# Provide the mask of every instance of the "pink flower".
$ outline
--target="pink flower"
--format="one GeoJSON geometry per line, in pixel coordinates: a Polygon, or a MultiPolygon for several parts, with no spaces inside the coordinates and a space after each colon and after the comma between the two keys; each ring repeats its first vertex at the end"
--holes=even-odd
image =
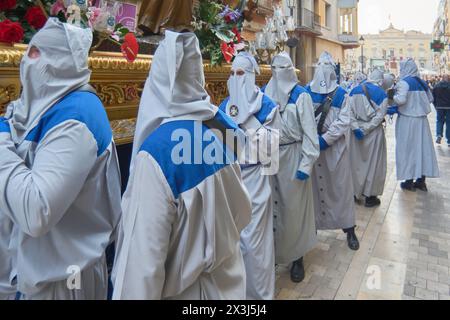
{"type": "Polygon", "coordinates": [[[57,0],[52,6],[50,12],[50,13],[52,16],[56,16],[61,12],[65,13],[66,9],[65,5],[64,4],[63,0],[57,0]]]}
{"type": "Polygon", "coordinates": [[[100,15],[101,13],[101,9],[96,7],[90,7],[89,10],[89,14],[88,12],[89,18],[89,25],[91,29],[94,27],[97,19],[100,15]]]}

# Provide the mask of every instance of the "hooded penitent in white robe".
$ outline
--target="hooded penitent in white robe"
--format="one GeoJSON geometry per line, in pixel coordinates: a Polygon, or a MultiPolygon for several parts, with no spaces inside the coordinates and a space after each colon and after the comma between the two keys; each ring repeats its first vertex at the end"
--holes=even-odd
{"type": "Polygon", "coordinates": [[[431,104],[433,100],[432,94],[425,82],[419,78],[418,68],[413,59],[408,59],[400,63],[400,77],[401,81],[396,85],[396,93],[394,97],[394,101],[398,106],[399,113],[396,124],[396,154],[397,180],[408,180],[424,177],[439,177],[439,172],[438,165],[431,132],[427,116],[431,111],[431,104]]]}
{"type": "MultiPolygon", "coordinates": [[[[349,145],[350,123],[350,111],[347,101],[347,91],[337,86],[334,63],[328,54],[323,54],[319,60],[314,79],[306,89],[311,96],[316,110],[330,93],[337,89],[332,102],[331,107],[324,124],[323,131],[319,133],[330,147],[320,153],[320,158],[315,162],[312,178],[313,182],[314,204],[316,216],[316,228],[320,230],[335,229],[347,229],[355,226],[355,216],[352,175],[350,162],[349,145]]],[[[315,120],[319,122],[320,114],[315,120]]]]}
{"type": "Polygon", "coordinates": [[[358,86],[362,83],[366,81],[367,79],[367,75],[359,71],[357,72],[356,72],[352,79],[352,82],[350,87],[350,91],[358,86]]]}
{"type": "Polygon", "coordinates": [[[386,176],[387,166],[387,158],[386,141],[383,122],[387,112],[388,102],[387,95],[383,89],[384,77],[384,73],[376,69],[369,76],[367,81],[353,89],[349,95],[349,105],[351,113],[351,126],[352,130],[360,129],[364,135],[363,140],[358,140],[354,134],[351,134],[350,145],[351,164],[353,171],[353,177],[354,193],[357,198],[366,197],[379,196],[383,194],[386,176]],[[364,84],[370,97],[372,105],[369,102],[363,89],[364,84]]]}
{"type": "Polygon", "coordinates": [[[274,57],[272,64],[272,78],[265,89],[265,94],[280,106],[280,111],[282,124],[280,132],[280,165],[278,173],[272,177],[272,188],[274,215],[275,239],[275,255],[277,264],[287,264],[297,260],[302,257],[313,248],[317,241],[316,232],[312,182],[310,178],[305,181],[300,181],[297,177],[298,172],[302,172],[309,176],[312,176],[313,166],[320,153],[312,99],[305,89],[298,85],[298,79],[292,61],[287,53],[282,53],[274,57]]]}
{"type": "Polygon", "coordinates": [[[198,40],[193,33],[177,33],[166,31],[165,38],[160,44],[154,56],[150,73],[144,89],[139,110],[131,176],[122,202],[123,216],[120,224],[116,258],[113,274],[114,288],[113,299],[245,299],[245,269],[240,246],[240,231],[250,222],[251,204],[240,174],[240,168],[233,154],[216,134],[201,121],[214,119],[224,127],[234,132],[238,129],[230,119],[210,103],[210,99],[204,88],[205,83],[198,40]]]}
{"type": "MultiPolygon", "coordinates": [[[[247,276],[247,299],[261,299],[270,300],[274,298],[275,282],[275,270],[273,224],[273,212],[270,180],[270,176],[264,173],[263,165],[267,164],[267,159],[261,159],[256,163],[250,163],[246,157],[242,162],[242,176],[252,202],[252,214],[251,223],[241,232],[241,246],[244,257],[247,276]]],[[[241,53],[235,59],[232,66],[233,73],[228,82],[228,89],[231,96],[223,101],[220,108],[230,116],[245,132],[249,140],[255,144],[266,139],[272,134],[276,134],[273,129],[279,129],[279,115],[278,108],[272,100],[261,92],[255,84],[255,74],[259,69],[253,57],[246,53],[241,53]],[[238,75],[238,70],[245,71],[243,75],[238,75]],[[255,141],[255,136],[259,136],[255,141]]]]}
{"type": "Polygon", "coordinates": [[[29,58],[27,52],[21,62],[20,73],[23,90],[20,99],[14,102],[8,122],[9,126],[0,137],[0,214],[6,215],[12,220],[17,231],[15,269],[17,277],[17,288],[25,299],[107,299],[107,270],[104,252],[110,242],[121,213],[120,204],[120,175],[116,151],[109,122],[101,100],[94,94],[79,88],[89,82],[90,76],[87,61],[92,38],[92,31],[61,23],[52,17],[30,42],[29,48],[35,47],[40,50],[40,57],[36,59],[29,58]]]}
{"type": "MultiPolygon", "coordinates": [[[[16,291],[16,286],[13,282],[16,273],[14,260],[15,258],[15,243],[13,235],[14,230],[12,221],[6,214],[2,214],[2,210],[0,208],[0,300],[6,300],[13,299],[17,290],[16,291]]],[[[0,140],[8,139],[10,130],[5,118],[0,117],[0,140]]]]}

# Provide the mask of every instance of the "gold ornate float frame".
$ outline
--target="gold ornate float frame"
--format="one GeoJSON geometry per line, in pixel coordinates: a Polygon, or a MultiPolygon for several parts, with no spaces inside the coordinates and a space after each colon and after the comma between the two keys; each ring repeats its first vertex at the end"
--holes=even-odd
{"type": "MultiPolygon", "coordinates": [[[[120,53],[100,52],[95,51],[90,55],[89,66],[92,71],[91,83],[96,89],[106,109],[114,134],[115,139],[117,144],[125,144],[133,142],[133,138],[140,97],[151,66],[152,56],[148,55],[139,55],[134,63],[128,63],[120,53]]],[[[4,113],[6,107],[9,102],[18,98],[20,93],[20,81],[19,72],[20,62],[27,47],[23,45],[6,46],[0,44],[0,115],[4,113]]],[[[212,66],[206,61],[204,67],[206,82],[206,89],[211,96],[213,103],[218,104],[228,95],[227,88],[227,82],[231,67],[230,65],[212,66]]],[[[271,70],[269,66],[261,66],[261,73],[257,78],[258,85],[266,84],[270,80],[271,70]]]]}

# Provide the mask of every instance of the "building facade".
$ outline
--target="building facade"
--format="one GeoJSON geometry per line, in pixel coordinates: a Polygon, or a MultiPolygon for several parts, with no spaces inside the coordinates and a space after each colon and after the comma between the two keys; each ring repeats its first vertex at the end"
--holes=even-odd
{"type": "Polygon", "coordinates": [[[450,70],[450,56],[449,45],[450,27],[449,23],[450,13],[450,4],[448,0],[441,0],[439,4],[438,11],[438,16],[436,21],[434,25],[433,34],[433,40],[437,40],[443,43],[445,47],[442,51],[433,53],[433,62],[435,70],[440,74],[446,73],[448,74],[450,70]]]}
{"type": "Polygon", "coordinates": [[[313,78],[315,66],[321,53],[326,50],[332,54],[336,62],[343,63],[345,59],[345,50],[358,47],[358,0],[297,0],[295,1],[283,0],[285,12],[289,12],[289,4],[295,3],[294,13],[294,17],[296,21],[296,30],[295,35],[299,40],[299,44],[296,49],[291,50],[291,54],[295,62],[296,66],[301,72],[300,81],[304,84],[308,83],[313,78]]]}
{"type": "MultiPolygon", "coordinates": [[[[430,72],[433,68],[433,55],[431,51],[430,44],[432,41],[432,35],[423,33],[419,31],[407,31],[396,29],[392,24],[386,29],[381,31],[377,34],[369,34],[363,35],[365,40],[363,46],[364,72],[367,73],[375,68],[384,69],[384,71],[398,74],[400,61],[407,58],[413,58],[417,63],[421,72],[430,72]]],[[[358,70],[362,68],[360,48],[358,51],[348,52],[346,59],[346,65],[357,65],[358,70]]]]}

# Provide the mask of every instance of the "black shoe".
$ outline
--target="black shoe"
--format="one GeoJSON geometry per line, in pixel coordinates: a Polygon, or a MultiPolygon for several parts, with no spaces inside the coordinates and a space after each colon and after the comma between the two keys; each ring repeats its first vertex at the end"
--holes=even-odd
{"type": "Polygon", "coordinates": [[[425,181],[418,179],[414,184],[414,188],[418,189],[424,192],[428,192],[427,186],[425,181]]]}
{"type": "Polygon", "coordinates": [[[343,231],[346,233],[347,233],[347,238],[348,246],[351,250],[355,251],[359,250],[360,244],[359,246],[359,241],[355,233],[355,228],[350,228],[352,229],[347,229],[343,231]]]}
{"type": "Polygon", "coordinates": [[[365,207],[370,208],[372,208],[380,205],[381,203],[380,199],[375,196],[371,196],[373,197],[367,197],[365,203],[365,207]]]}
{"type": "Polygon", "coordinates": [[[442,141],[442,137],[437,137],[436,144],[439,144],[440,145],[442,141]]]}
{"type": "Polygon", "coordinates": [[[305,273],[303,261],[303,257],[298,260],[293,262],[290,273],[291,277],[291,281],[295,283],[299,283],[303,281],[305,277],[305,273]]]}
{"type": "Polygon", "coordinates": [[[414,182],[412,181],[414,180],[407,180],[409,181],[402,182],[400,185],[403,190],[405,190],[409,191],[414,192],[416,191],[414,182]]]}

